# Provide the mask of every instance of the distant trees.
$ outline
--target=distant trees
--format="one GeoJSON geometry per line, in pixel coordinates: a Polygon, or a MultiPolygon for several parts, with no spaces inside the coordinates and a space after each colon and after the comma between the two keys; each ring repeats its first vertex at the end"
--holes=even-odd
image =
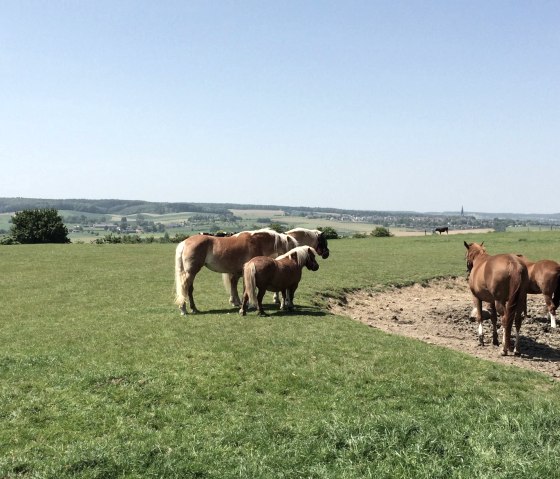
{"type": "Polygon", "coordinates": [[[56,209],[48,208],[44,209],[35,209],[25,210],[18,212],[12,217],[11,238],[14,242],[25,244],[46,243],[69,243],[68,231],[56,209]]]}

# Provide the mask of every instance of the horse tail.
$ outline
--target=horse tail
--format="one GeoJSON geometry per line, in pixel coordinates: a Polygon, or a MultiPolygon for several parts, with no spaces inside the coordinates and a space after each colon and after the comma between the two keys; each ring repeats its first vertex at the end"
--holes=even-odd
{"type": "Polygon", "coordinates": [[[182,255],[185,246],[184,242],[179,243],[176,249],[175,260],[175,287],[176,293],[175,300],[175,304],[182,306],[185,302],[187,298],[187,292],[185,288],[186,284],[186,275],[184,267],[182,255]]]}
{"type": "Polygon", "coordinates": [[[249,262],[244,267],[244,284],[245,292],[248,296],[249,301],[252,305],[257,306],[258,304],[257,294],[256,277],[256,268],[253,262],[249,262]]]}
{"type": "Polygon", "coordinates": [[[560,305],[560,268],[557,269],[556,286],[553,297],[553,303],[557,308],[559,303],[560,305]]]}
{"type": "Polygon", "coordinates": [[[505,313],[511,322],[514,320],[516,316],[521,314],[526,308],[526,298],[528,278],[527,270],[525,265],[520,263],[514,263],[510,274],[509,295],[505,313]]]}

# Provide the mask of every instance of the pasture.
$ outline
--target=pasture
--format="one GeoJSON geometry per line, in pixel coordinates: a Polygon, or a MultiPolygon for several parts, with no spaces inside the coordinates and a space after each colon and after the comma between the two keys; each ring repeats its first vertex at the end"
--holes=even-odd
{"type": "Polygon", "coordinates": [[[560,384],[544,375],[475,358],[459,352],[386,333],[327,311],[326,298],[341,299],[349,292],[364,288],[375,290],[465,274],[463,241],[485,241],[490,253],[519,252],[531,258],[560,259],[559,232],[528,232],[501,234],[350,239],[329,242],[331,255],[314,274],[305,270],[296,297],[297,311],[263,318],[252,312],[243,318],[229,304],[219,275],[204,269],[197,278],[195,295],[201,314],[181,317],[173,302],[173,244],[104,245],[89,244],[0,246],[0,477],[66,478],[196,478],[531,478],[554,477],[560,468],[560,384]]]}

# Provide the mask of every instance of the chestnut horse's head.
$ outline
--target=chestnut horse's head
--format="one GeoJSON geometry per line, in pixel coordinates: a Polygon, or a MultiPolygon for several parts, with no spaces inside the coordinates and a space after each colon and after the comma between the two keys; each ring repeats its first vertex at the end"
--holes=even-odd
{"type": "Polygon", "coordinates": [[[296,262],[300,268],[306,267],[312,271],[316,271],[320,268],[315,258],[315,251],[312,247],[306,246],[300,246],[295,248],[284,255],[278,257],[277,260],[280,260],[284,258],[289,256],[292,260],[296,262]]]}
{"type": "MultiPolygon", "coordinates": [[[[305,265],[308,269],[312,271],[316,271],[319,269],[319,265],[316,260],[315,257],[315,252],[312,247],[307,247],[307,259],[305,263],[305,265]]],[[[328,248],[327,250],[327,257],[328,255],[328,248]]]]}
{"type": "Polygon", "coordinates": [[[486,254],[486,251],[483,245],[483,242],[479,244],[475,243],[470,243],[463,242],[467,250],[465,256],[467,264],[467,271],[470,273],[473,268],[475,259],[482,254],[486,254]]]}

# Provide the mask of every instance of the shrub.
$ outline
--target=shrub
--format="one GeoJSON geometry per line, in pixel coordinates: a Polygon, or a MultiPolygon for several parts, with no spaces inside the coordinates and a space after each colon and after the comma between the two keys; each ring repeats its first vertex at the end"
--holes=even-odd
{"type": "Polygon", "coordinates": [[[335,229],[331,227],[317,227],[318,230],[323,232],[327,240],[332,239],[338,239],[339,235],[335,229]]]}
{"type": "Polygon", "coordinates": [[[12,218],[11,236],[13,240],[22,244],[51,243],[70,243],[68,236],[68,231],[56,209],[35,209],[31,210],[25,210],[16,213],[12,218]]]}
{"type": "Polygon", "coordinates": [[[387,228],[383,227],[377,227],[372,231],[371,236],[376,237],[389,237],[393,236],[387,228]]]}

